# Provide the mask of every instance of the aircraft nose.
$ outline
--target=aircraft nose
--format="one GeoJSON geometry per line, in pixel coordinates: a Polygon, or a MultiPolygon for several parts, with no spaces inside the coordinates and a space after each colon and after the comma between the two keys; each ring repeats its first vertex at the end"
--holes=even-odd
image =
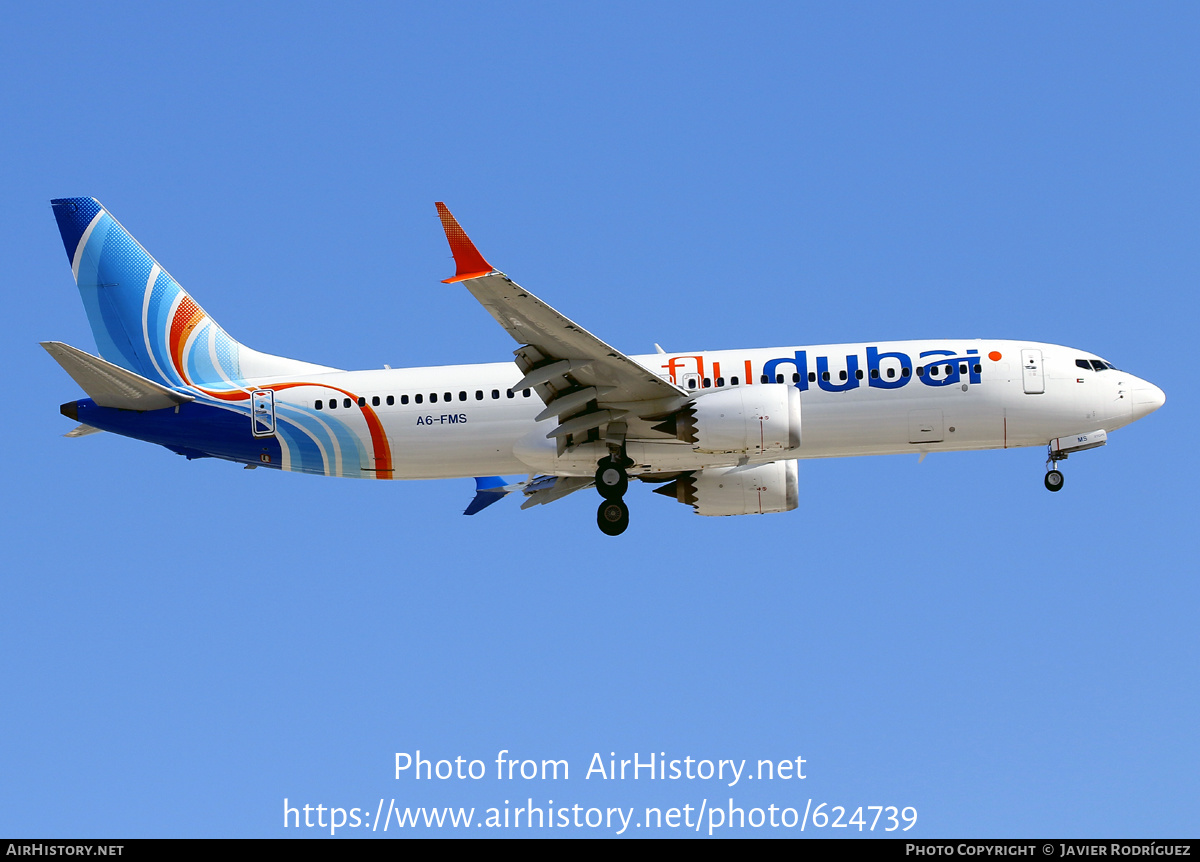
{"type": "Polygon", "coordinates": [[[1132,394],[1132,410],[1134,420],[1139,419],[1157,410],[1165,404],[1165,393],[1158,387],[1148,382],[1139,380],[1134,386],[1132,394]]]}

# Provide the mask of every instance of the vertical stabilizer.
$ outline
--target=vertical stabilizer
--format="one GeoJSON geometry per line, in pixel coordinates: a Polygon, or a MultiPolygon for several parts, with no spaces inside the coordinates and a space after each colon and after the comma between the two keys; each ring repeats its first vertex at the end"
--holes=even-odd
{"type": "Polygon", "coordinates": [[[109,362],[168,387],[195,386],[218,390],[241,389],[240,381],[255,378],[318,373],[335,369],[264,354],[250,349],[231,338],[94,198],[53,199],[52,207],[100,355],[109,362]]]}

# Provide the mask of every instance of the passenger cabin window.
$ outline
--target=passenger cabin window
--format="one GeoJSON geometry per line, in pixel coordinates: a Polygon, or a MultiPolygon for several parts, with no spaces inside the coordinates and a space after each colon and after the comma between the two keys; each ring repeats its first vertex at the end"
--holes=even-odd
{"type": "Polygon", "coordinates": [[[372,396],[372,406],[380,406],[381,400],[379,396],[372,396]]]}
{"type": "Polygon", "coordinates": [[[515,397],[515,392],[511,389],[507,389],[506,392],[507,398],[511,399],[515,397]]]}
{"type": "Polygon", "coordinates": [[[314,405],[316,410],[323,410],[323,402],[321,399],[317,399],[314,405]]]}
{"type": "Polygon", "coordinates": [[[725,379],[722,377],[718,377],[716,380],[716,387],[723,387],[725,384],[725,379]]]}
{"type": "Polygon", "coordinates": [[[733,386],[739,386],[739,377],[735,376],[730,379],[730,384],[733,386]]]}
{"type": "Polygon", "coordinates": [[[761,384],[765,384],[769,383],[769,379],[767,375],[763,374],[761,377],[761,384]]]}
{"type": "Polygon", "coordinates": [[[775,381],[777,383],[784,383],[785,379],[783,373],[777,373],[775,381]]]}
{"type": "Polygon", "coordinates": [[[815,372],[809,372],[808,379],[810,383],[815,383],[817,379],[817,376],[815,372]]]}
{"type": "Polygon", "coordinates": [[[500,396],[499,390],[493,389],[491,392],[491,396],[493,400],[499,400],[500,396]]]}
{"type": "Polygon", "coordinates": [[[386,398],[386,404],[389,406],[394,406],[395,402],[395,399],[393,395],[388,395],[386,398]]]}
{"type": "Polygon", "coordinates": [[[710,388],[712,384],[710,378],[704,378],[702,382],[702,388],[710,388]]]}
{"type": "Polygon", "coordinates": [[[796,383],[800,382],[800,373],[796,372],[792,374],[792,383],[796,383]]]}
{"type": "Polygon", "coordinates": [[[415,394],[414,399],[416,404],[420,404],[423,403],[423,394],[415,394]]]}
{"type": "Polygon", "coordinates": [[[351,399],[349,398],[344,398],[343,401],[343,407],[346,408],[350,408],[351,406],[351,399]]]}
{"type": "Polygon", "coordinates": [[[448,392],[444,392],[444,401],[448,403],[452,401],[452,393],[448,392]]]}
{"type": "Polygon", "coordinates": [[[467,391],[459,391],[459,401],[467,401],[467,391]]]}
{"type": "Polygon", "coordinates": [[[484,399],[484,394],[482,390],[477,390],[475,393],[475,400],[480,401],[484,399]]]}
{"type": "Polygon", "coordinates": [[[429,397],[430,399],[430,403],[435,403],[438,401],[438,397],[437,393],[431,393],[429,397]]]}
{"type": "Polygon", "coordinates": [[[527,398],[531,396],[531,389],[527,388],[523,390],[523,397],[527,398]]]}

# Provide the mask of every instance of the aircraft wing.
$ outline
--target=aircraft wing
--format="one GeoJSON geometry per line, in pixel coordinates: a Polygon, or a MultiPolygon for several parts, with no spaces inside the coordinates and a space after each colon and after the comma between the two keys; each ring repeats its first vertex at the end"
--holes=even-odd
{"type": "Polygon", "coordinates": [[[525,498],[521,508],[526,509],[536,505],[541,505],[558,500],[577,490],[593,486],[592,478],[540,475],[527,480],[507,485],[501,477],[476,477],[476,494],[463,514],[474,515],[515,491],[521,491],[525,498]]]}
{"type": "Polygon", "coordinates": [[[643,417],[664,416],[678,409],[692,397],[685,390],[663,379],[570,320],[492,267],[482,256],[443,203],[436,203],[456,264],[457,274],[444,283],[462,282],[496,320],[522,347],[515,351],[516,361],[524,376],[513,389],[534,388],[547,406],[537,419],[559,416],[560,425],[546,436],[563,438],[621,420],[628,415],[643,417]]]}

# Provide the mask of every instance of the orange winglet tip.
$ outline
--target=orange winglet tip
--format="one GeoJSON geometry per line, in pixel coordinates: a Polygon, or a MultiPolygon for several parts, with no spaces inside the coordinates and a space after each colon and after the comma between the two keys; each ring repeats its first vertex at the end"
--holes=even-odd
{"type": "Polygon", "coordinates": [[[455,219],[443,202],[436,202],[436,207],[456,264],[456,273],[454,277],[443,281],[443,283],[452,283],[486,275],[493,271],[493,267],[486,261],[455,219]]]}

